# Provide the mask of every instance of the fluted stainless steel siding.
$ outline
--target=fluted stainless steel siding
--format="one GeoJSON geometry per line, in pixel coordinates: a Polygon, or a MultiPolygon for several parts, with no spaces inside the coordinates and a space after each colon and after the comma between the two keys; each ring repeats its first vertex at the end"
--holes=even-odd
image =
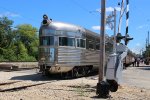
{"type": "Polygon", "coordinates": [[[88,50],[80,48],[66,47],[59,47],[58,50],[58,64],[64,64],[62,65],[66,64],[72,66],[80,66],[89,65],[93,65],[93,67],[98,67],[99,65],[99,51],[92,50],[88,50]]]}

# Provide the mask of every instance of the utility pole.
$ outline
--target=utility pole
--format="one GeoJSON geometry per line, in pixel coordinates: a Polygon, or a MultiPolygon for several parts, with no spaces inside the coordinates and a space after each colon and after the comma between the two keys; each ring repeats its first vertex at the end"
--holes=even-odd
{"type": "Polygon", "coordinates": [[[114,15],[113,13],[114,17],[114,39],[113,48],[113,52],[116,53],[116,9],[114,7],[114,15]]]}
{"type": "Polygon", "coordinates": [[[105,81],[104,80],[104,74],[105,60],[105,12],[106,14],[105,10],[105,6],[106,0],[101,0],[101,26],[100,30],[101,28],[100,33],[101,31],[100,36],[100,61],[99,72],[99,76],[97,85],[97,89],[96,94],[97,94],[99,98],[107,98],[109,94],[109,84],[105,81]]]}
{"type": "Polygon", "coordinates": [[[149,45],[149,30],[148,32],[148,47],[149,45]]]}
{"type": "Polygon", "coordinates": [[[148,47],[147,45],[148,51],[148,58],[149,56],[149,30],[148,33],[148,47]]]}
{"type": "Polygon", "coordinates": [[[105,3],[106,1],[105,0],[101,0],[101,26],[100,30],[101,28],[100,33],[100,60],[99,75],[99,82],[102,81],[103,81],[104,73],[105,59],[105,3]]]}

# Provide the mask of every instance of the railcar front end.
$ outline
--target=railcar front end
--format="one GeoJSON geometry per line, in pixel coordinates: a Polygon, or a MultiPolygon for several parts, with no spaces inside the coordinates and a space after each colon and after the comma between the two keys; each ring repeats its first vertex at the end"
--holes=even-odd
{"type": "MultiPolygon", "coordinates": [[[[69,73],[69,75],[77,77],[80,73],[80,75],[85,75],[94,70],[98,70],[99,64],[99,54],[100,50],[99,45],[100,45],[99,42],[100,41],[99,34],[97,34],[91,31],[86,29],[79,26],[74,25],[60,22],[56,22],[49,19],[48,18],[45,14],[43,17],[44,18],[42,24],[39,31],[39,38],[40,42],[39,51],[39,63],[40,71],[44,73],[44,74],[53,73],[59,73],[63,74],[64,73],[69,73]]],[[[106,50],[110,50],[113,48],[107,46],[112,46],[112,44],[108,42],[109,45],[106,46],[106,50]]]]}

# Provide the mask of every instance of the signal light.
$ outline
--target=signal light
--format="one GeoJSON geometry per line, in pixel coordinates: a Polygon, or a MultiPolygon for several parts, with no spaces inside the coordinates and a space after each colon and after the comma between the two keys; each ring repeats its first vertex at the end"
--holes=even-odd
{"type": "Polygon", "coordinates": [[[43,16],[43,19],[42,24],[45,25],[49,25],[52,21],[52,19],[48,19],[48,17],[45,13],[43,16]]]}
{"type": "Polygon", "coordinates": [[[126,46],[130,40],[133,40],[133,38],[131,38],[127,33],[126,36],[122,36],[121,33],[118,33],[116,37],[116,42],[119,43],[121,42],[121,39],[124,39],[125,43],[126,46]]]}
{"type": "Polygon", "coordinates": [[[130,40],[133,40],[133,38],[132,38],[127,34],[125,38],[125,45],[127,45],[130,40]]]}
{"type": "Polygon", "coordinates": [[[122,41],[120,40],[126,37],[124,36],[122,36],[121,33],[118,33],[116,37],[116,42],[119,43],[122,41]]]}
{"type": "Polygon", "coordinates": [[[48,17],[45,13],[43,16],[43,19],[48,19],[48,17]]]}
{"type": "Polygon", "coordinates": [[[43,20],[42,24],[43,23],[45,25],[49,22],[47,20],[43,20]]]}

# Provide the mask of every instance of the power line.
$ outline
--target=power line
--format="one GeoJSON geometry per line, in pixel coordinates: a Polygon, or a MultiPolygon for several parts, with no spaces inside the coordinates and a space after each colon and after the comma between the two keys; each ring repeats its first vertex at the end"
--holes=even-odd
{"type": "Polygon", "coordinates": [[[72,0],[70,0],[74,2],[74,4],[81,8],[83,10],[87,12],[89,12],[89,10],[82,5],[77,2],[78,1],[72,0]]]}
{"type": "Polygon", "coordinates": [[[99,12],[95,10],[95,11],[90,10],[85,7],[75,0],[69,0],[71,1],[75,4],[74,5],[78,6],[80,8],[84,11],[92,15],[93,15],[93,12],[99,12]]]}

